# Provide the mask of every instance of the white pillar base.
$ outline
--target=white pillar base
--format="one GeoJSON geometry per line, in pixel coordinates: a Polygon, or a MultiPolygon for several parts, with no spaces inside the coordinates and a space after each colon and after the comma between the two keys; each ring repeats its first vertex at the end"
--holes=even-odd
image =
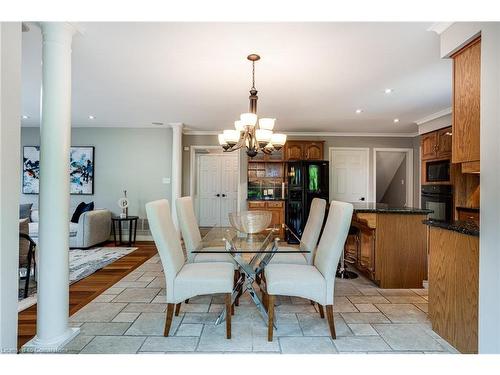
{"type": "Polygon", "coordinates": [[[36,336],[20,348],[20,353],[53,353],[58,352],[69,342],[78,335],[80,331],[80,327],[70,327],[64,334],[52,340],[48,341],[39,340],[36,336]]]}

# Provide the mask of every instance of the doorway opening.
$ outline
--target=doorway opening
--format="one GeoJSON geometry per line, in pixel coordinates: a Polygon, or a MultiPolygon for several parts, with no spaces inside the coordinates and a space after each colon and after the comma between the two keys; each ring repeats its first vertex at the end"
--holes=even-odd
{"type": "Polygon", "coordinates": [[[413,206],[413,149],[387,148],[375,148],[373,158],[374,164],[373,197],[377,203],[384,203],[396,207],[409,207],[413,206]]]}

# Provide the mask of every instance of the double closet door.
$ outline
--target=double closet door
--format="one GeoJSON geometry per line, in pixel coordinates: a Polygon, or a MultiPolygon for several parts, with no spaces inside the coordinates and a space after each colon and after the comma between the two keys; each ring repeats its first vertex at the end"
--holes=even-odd
{"type": "Polygon", "coordinates": [[[218,226],[230,226],[228,214],[237,211],[238,183],[239,172],[238,157],[236,154],[210,155],[198,155],[197,197],[198,199],[198,212],[199,226],[205,227],[218,226]]]}

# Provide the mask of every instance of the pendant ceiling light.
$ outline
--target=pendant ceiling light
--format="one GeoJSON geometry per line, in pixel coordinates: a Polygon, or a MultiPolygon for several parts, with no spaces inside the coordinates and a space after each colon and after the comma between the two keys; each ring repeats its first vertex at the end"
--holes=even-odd
{"type": "Polygon", "coordinates": [[[284,145],[286,141],[286,134],[273,133],[273,130],[275,122],[275,118],[258,118],[257,113],[257,108],[258,92],[255,87],[255,62],[260,60],[260,56],[256,54],[251,54],[246,58],[252,62],[252,86],[250,90],[250,97],[249,112],[240,114],[240,119],[234,122],[235,129],[225,130],[218,137],[219,143],[225,152],[230,152],[238,150],[245,146],[247,155],[250,157],[256,156],[259,150],[266,154],[270,154],[274,151],[279,151],[284,145]]]}

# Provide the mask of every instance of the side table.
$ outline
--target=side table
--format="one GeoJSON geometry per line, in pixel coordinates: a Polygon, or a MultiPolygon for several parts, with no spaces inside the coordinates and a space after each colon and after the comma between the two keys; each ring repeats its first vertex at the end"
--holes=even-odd
{"type": "Polygon", "coordinates": [[[116,217],[112,217],[112,228],[115,246],[123,245],[124,244],[128,244],[128,246],[132,246],[135,243],[136,239],[137,226],[138,216],[128,216],[124,218],[116,217]],[[122,239],[122,222],[128,222],[128,226],[129,234],[128,242],[124,242],[122,239]],[[117,239],[117,230],[116,225],[118,228],[118,242],[117,239]]]}

